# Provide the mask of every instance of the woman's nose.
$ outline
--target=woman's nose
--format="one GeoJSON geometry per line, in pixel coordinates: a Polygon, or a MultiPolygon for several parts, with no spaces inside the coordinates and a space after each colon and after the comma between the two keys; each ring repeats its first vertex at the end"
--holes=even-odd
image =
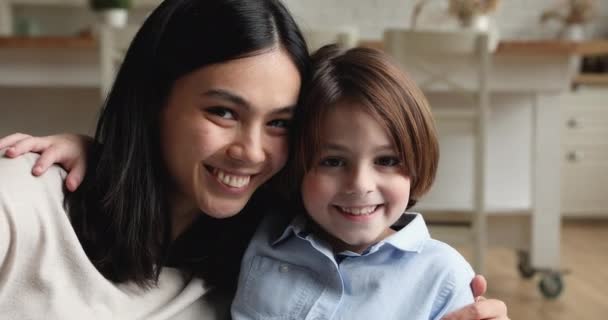
{"type": "Polygon", "coordinates": [[[247,131],[238,136],[227,149],[228,156],[232,159],[241,162],[255,164],[263,162],[266,158],[263,146],[262,137],[262,133],[255,131],[247,131]]]}

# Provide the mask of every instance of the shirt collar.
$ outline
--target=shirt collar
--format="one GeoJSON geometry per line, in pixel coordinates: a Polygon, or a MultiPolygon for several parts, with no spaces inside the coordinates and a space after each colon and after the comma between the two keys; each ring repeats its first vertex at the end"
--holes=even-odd
{"type": "MultiPolygon", "coordinates": [[[[428,229],[421,214],[417,213],[405,213],[400,220],[406,223],[399,231],[371,247],[369,251],[375,251],[384,245],[389,245],[399,250],[409,252],[419,252],[423,249],[424,244],[430,237],[428,229]]],[[[305,239],[309,235],[308,221],[307,217],[303,215],[297,215],[279,236],[272,242],[272,246],[275,246],[289,237],[293,235],[305,239]]]]}
{"type": "Polygon", "coordinates": [[[374,246],[375,247],[379,247],[385,244],[390,245],[401,251],[414,252],[421,252],[426,241],[430,239],[429,231],[421,214],[417,213],[405,213],[400,220],[408,223],[397,232],[374,246]]]}
{"type": "Polygon", "coordinates": [[[283,241],[289,237],[293,235],[300,236],[301,238],[305,238],[307,234],[307,218],[303,215],[297,215],[290,223],[280,235],[272,242],[272,247],[283,241]]]}

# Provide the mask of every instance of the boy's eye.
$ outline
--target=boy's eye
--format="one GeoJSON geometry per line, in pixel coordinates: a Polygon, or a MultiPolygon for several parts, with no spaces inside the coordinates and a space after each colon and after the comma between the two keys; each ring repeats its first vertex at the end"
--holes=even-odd
{"type": "Polygon", "coordinates": [[[392,156],[384,156],[386,157],[381,157],[377,158],[375,162],[377,165],[384,166],[395,166],[399,165],[401,161],[400,162],[399,158],[392,156]]]}
{"type": "Polygon", "coordinates": [[[217,116],[223,119],[233,120],[236,119],[235,114],[233,111],[227,108],[223,107],[212,107],[206,109],[207,112],[215,116],[217,116]]]}
{"type": "Polygon", "coordinates": [[[337,158],[325,158],[320,161],[320,165],[322,166],[329,167],[337,167],[344,166],[345,162],[341,159],[337,158]]]}
{"type": "Polygon", "coordinates": [[[290,125],[290,119],[276,119],[269,122],[268,123],[269,126],[276,128],[284,129],[288,129],[290,125]]]}

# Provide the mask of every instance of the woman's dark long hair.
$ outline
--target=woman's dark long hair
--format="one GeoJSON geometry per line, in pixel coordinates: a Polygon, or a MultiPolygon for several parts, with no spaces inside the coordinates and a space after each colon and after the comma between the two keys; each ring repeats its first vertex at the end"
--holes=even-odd
{"type": "Polygon", "coordinates": [[[178,239],[171,244],[167,176],[160,152],[159,115],[167,100],[173,85],[177,79],[204,66],[261,53],[276,46],[283,47],[299,70],[303,80],[307,78],[309,63],[308,51],[298,27],[285,7],[277,0],[165,0],[146,20],[131,44],[100,115],[95,136],[96,143],[90,152],[88,168],[84,182],[76,192],[67,196],[66,201],[74,228],[87,255],[98,270],[108,279],[114,282],[133,281],[144,287],[155,284],[162,266],[174,266],[203,278],[209,283],[218,287],[232,287],[236,281],[241,255],[258,221],[260,209],[254,202],[233,218],[215,220],[202,213],[200,219],[178,239]]]}

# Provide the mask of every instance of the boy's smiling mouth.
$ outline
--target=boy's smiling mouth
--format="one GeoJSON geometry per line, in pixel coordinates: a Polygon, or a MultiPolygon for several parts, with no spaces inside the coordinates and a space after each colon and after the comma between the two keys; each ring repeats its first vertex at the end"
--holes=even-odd
{"type": "Polygon", "coordinates": [[[383,206],[382,204],[378,205],[358,206],[349,207],[334,205],[334,206],[339,212],[350,215],[357,216],[367,216],[372,214],[376,212],[379,208],[383,206]]]}

